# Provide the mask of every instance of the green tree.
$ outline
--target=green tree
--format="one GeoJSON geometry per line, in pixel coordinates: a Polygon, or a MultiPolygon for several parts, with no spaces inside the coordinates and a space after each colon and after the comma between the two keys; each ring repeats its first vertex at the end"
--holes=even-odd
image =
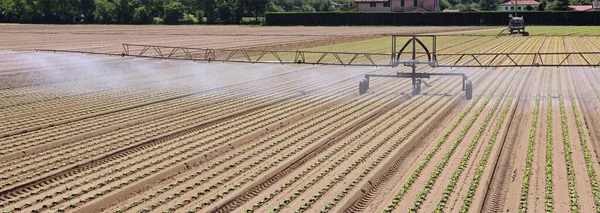
{"type": "Polygon", "coordinates": [[[449,0],[440,0],[440,11],[442,11],[451,7],[453,6],[447,1],[449,0]]]}
{"type": "Polygon", "coordinates": [[[87,23],[93,23],[94,21],[94,13],[96,9],[95,2],[94,0],[80,0],[80,5],[79,10],[84,22],[87,23]]]}
{"type": "Polygon", "coordinates": [[[551,8],[552,10],[557,11],[566,11],[570,10],[569,5],[570,7],[570,3],[569,0],[555,0],[552,5],[551,8]]]}
{"type": "Polygon", "coordinates": [[[545,0],[541,0],[539,3],[538,7],[537,8],[538,11],[544,11],[546,9],[547,5],[547,1],[545,0]]]}
{"type": "Polygon", "coordinates": [[[26,10],[26,6],[22,0],[6,0],[1,2],[0,3],[0,21],[3,22],[17,22],[15,23],[22,22],[23,18],[24,13],[25,14],[26,10]]]}
{"type": "Polygon", "coordinates": [[[229,24],[235,24],[240,23],[243,15],[243,9],[240,5],[239,1],[235,0],[215,0],[211,1],[205,1],[203,6],[208,23],[229,24]]]}
{"type": "Polygon", "coordinates": [[[184,15],[183,10],[183,6],[181,3],[177,2],[172,2],[167,5],[166,5],[164,9],[164,13],[165,15],[163,19],[165,24],[175,24],[179,23],[179,20],[183,18],[184,15]]]}
{"type": "Polygon", "coordinates": [[[528,5],[524,8],[526,11],[532,11],[534,8],[532,6],[528,5]]]}
{"type": "Polygon", "coordinates": [[[133,23],[138,24],[147,24],[152,23],[153,19],[151,15],[149,13],[145,6],[140,6],[134,10],[133,21],[133,23]]]}
{"type": "Polygon", "coordinates": [[[57,15],[60,22],[65,23],[74,23],[76,18],[79,19],[80,17],[79,10],[80,4],[78,0],[59,0],[55,2],[55,4],[56,8],[53,8],[53,9],[57,15]]]}
{"type": "Polygon", "coordinates": [[[254,15],[256,21],[258,22],[258,18],[259,16],[264,14],[265,13],[268,1],[266,0],[239,0],[243,8],[254,15]]]}
{"type": "Polygon", "coordinates": [[[95,0],[95,3],[96,9],[94,13],[95,20],[100,23],[108,24],[117,22],[116,7],[114,3],[108,0],[95,0]]]}

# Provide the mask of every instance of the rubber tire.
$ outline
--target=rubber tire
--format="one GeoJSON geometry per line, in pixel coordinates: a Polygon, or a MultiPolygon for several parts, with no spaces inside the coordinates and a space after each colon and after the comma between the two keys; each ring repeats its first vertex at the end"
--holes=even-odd
{"type": "Polygon", "coordinates": [[[364,79],[361,79],[359,83],[359,94],[361,95],[365,94],[367,89],[366,88],[366,84],[364,79]]]}
{"type": "Polygon", "coordinates": [[[466,86],[465,90],[466,98],[467,100],[471,100],[472,98],[472,82],[470,80],[466,80],[465,83],[465,88],[466,86]]]}
{"type": "Polygon", "coordinates": [[[415,96],[420,94],[421,90],[421,81],[420,79],[416,79],[415,84],[413,87],[413,95],[415,96]]]}
{"type": "Polygon", "coordinates": [[[521,35],[525,36],[529,36],[529,33],[527,32],[523,32],[523,34],[521,35]]]}

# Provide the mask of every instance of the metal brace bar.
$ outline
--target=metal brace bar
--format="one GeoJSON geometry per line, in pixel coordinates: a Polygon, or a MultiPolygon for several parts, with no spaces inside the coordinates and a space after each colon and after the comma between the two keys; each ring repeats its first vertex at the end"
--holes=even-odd
{"type": "Polygon", "coordinates": [[[477,63],[481,66],[483,66],[479,61],[474,55],[471,55],[477,63]]]}
{"type": "Polygon", "coordinates": [[[159,55],[159,56],[164,58],[164,57],[161,51],[160,52],[160,47],[153,47],[153,48],[159,55]]]}
{"type": "Polygon", "coordinates": [[[464,55],[461,55],[458,59],[454,64],[455,67],[461,59],[462,59],[464,55]]]}
{"type": "Polygon", "coordinates": [[[328,53],[326,52],[322,54],[322,55],[316,63],[320,63],[322,59],[324,59],[328,53]]]}
{"type": "Polygon", "coordinates": [[[181,48],[174,48],[170,53],[167,58],[171,58],[172,55],[173,57],[173,55],[176,51],[180,49],[181,48]]]}
{"type": "Polygon", "coordinates": [[[488,64],[487,66],[489,66],[493,64],[491,63],[495,61],[495,59],[500,55],[495,55],[492,59],[488,64]]]}
{"type": "Polygon", "coordinates": [[[340,65],[346,65],[344,63],[338,55],[337,53],[332,53],[337,60],[342,64],[340,65]]]}
{"type": "Polygon", "coordinates": [[[275,51],[268,51],[278,60],[279,60],[280,63],[284,63],[283,62],[279,56],[275,51]]]}
{"type": "Polygon", "coordinates": [[[149,46],[145,46],[140,53],[139,56],[143,56],[143,55],[150,47],[149,46]]]}
{"type": "Polygon", "coordinates": [[[251,58],[247,52],[245,51],[240,51],[249,62],[253,62],[251,58]]]}
{"type": "Polygon", "coordinates": [[[348,62],[348,64],[352,64],[353,61],[357,58],[359,54],[355,54],[352,59],[348,62]]]}
{"type": "Polygon", "coordinates": [[[266,51],[262,51],[259,55],[259,56],[256,60],[256,62],[260,61],[264,56],[265,54],[266,56],[266,51]]]}
{"type": "Polygon", "coordinates": [[[189,50],[184,48],[184,49],[181,50],[185,53],[187,59],[193,59],[193,57],[191,53],[190,54],[189,50]]]}
{"type": "Polygon", "coordinates": [[[570,56],[572,54],[568,54],[561,62],[561,63],[558,64],[558,66],[562,65],[570,56]]]}
{"type": "Polygon", "coordinates": [[[364,54],[367,59],[372,63],[370,64],[377,66],[370,56],[371,55],[365,54],[364,54]]]}
{"type": "Polygon", "coordinates": [[[512,56],[511,58],[509,54],[505,54],[514,64],[516,66],[520,66],[513,60],[512,56]]]}
{"type": "Polygon", "coordinates": [[[235,52],[236,53],[240,50],[233,50],[228,56],[226,59],[226,61],[230,60],[233,56],[234,54],[235,56],[235,52]]]}
{"type": "Polygon", "coordinates": [[[593,65],[583,56],[584,55],[580,53],[579,55],[585,60],[588,65],[593,65]]]}

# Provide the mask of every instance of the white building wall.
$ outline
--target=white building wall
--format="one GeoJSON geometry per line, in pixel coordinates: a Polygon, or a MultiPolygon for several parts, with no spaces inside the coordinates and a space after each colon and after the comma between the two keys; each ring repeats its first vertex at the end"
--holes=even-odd
{"type": "MultiPolygon", "coordinates": [[[[515,10],[514,6],[501,6],[501,10],[504,11],[513,11],[515,10]]],[[[516,6],[518,11],[524,11],[526,6],[527,5],[518,5],[520,6],[516,6]]],[[[539,6],[537,5],[531,5],[531,7],[536,8],[539,6]]]]}
{"type": "Polygon", "coordinates": [[[359,12],[391,12],[391,7],[384,7],[384,3],[382,2],[376,2],[376,7],[370,7],[370,3],[357,3],[359,12]]]}

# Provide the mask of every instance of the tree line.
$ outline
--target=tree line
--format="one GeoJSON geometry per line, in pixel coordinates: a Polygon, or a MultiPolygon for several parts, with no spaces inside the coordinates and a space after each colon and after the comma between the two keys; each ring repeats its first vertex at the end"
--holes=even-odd
{"type": "MultiPolygon", "coordinates": [[[[467,11],[473,9],[488,11],[495,11],[500,10],[500,5],[505,2],[508,2],[508,0],[441,0],[440,4],[442,9],[447,8],[452,9],[456,9],[460,11],[467,11]]],[[[592,0],[535,0],[539,2],[537,9],[528,5],[524,9],[528,11],[567,11],[572,10],[568,7],[571,5],[591,5],[592,0]]]]}
{"type": "MultiPolygon", "coordinates": [[[[253,17],[256,22],[267,12],[310,12],[333,11],[345,11],[354,6],[353,0],[0,0],[0,22],[21,23],[49,23],[72,24],[78,23],[93,24],[178,24],[205,23],[212,24],[238,24],[251,19],[244,17],[253,17]]],[[[473,9],[493,11],[499,9],[499,5],[508,0],[441,0],[441,6],[442,10],[447,8],[456,9],[463,11],[473,9]]],[[[591,4],[591,0],[540,0],[540,7],[536,10],[553,10],[557,11],[568,10],[568,5],[591,4]]]]}
{"type": "Polygon", "coordinates": [[[139,24],[162,23],[167,24],[200,23],[232,24],[241,23],[244,17],[252,17],[256,20],[266,12],[284,12],[289,11],[302,12],[339,11],[346,10],[353,6],[353,0],[334,0],[338,6],[333,7],[330,0],[0,0],[0,22],[27,23],[53,23],[72,24],[76,23],[119,24],[139,24]]]}

